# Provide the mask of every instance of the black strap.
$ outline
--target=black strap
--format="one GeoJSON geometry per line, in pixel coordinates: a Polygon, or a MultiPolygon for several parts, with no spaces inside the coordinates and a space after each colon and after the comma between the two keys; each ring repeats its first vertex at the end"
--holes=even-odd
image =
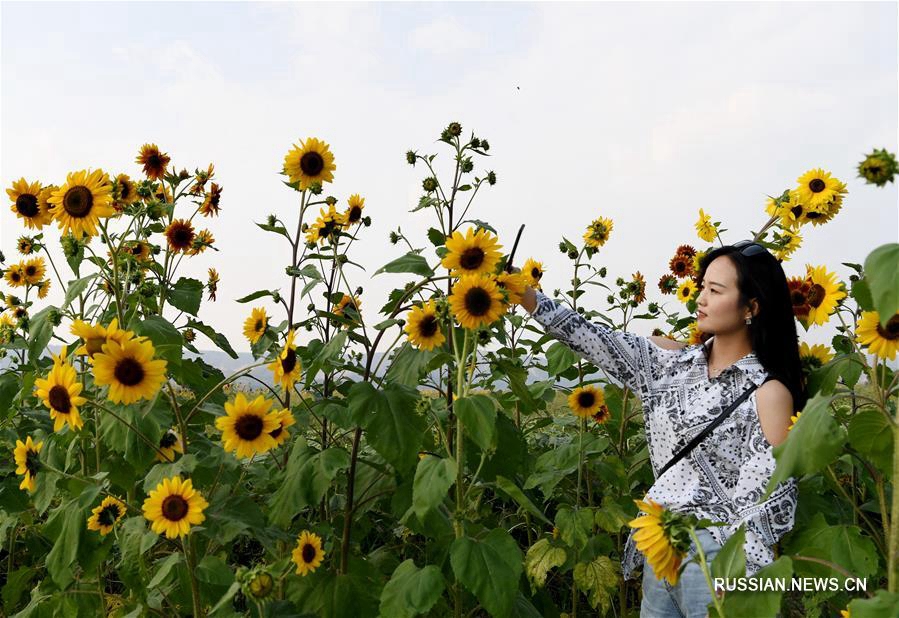
{"type": "MultiPolygon", "coordinates": [[[[685,446],[673,456],[669,462],[663,467],[657,477],[660,478],[666,471],[677,463],[688,454],[706,437],[737,407],[750,396],[757,387],[756,383],[752,383],[733,403],[722,412],[706,427],[685,446]]],[[[772,378],[768,377],[765,382],[772,378]]]]}

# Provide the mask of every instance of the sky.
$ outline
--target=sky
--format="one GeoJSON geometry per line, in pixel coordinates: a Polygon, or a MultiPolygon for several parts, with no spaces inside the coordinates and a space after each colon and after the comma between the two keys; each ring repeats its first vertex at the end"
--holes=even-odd
{"type": "MultiPolygon", "coordinates": [[[[224,334],[240,352],[250,348],[240,331],[251,307],[234,300],[260,288],[290,289],[285,271],[291,247],[253,225],[271,213],[296,222],[299,195],[282,184],[282,158],[297,141],[313,135],[330,143],[337,167],[334,183],[325,188],[344,205],[351,194],[360,193],[373,224],[362,232],[350,258],[366,268],[348,270],[351,286],[363,285],[362,313],[371,326],[389,291],[407,278],[372,272],[404,251],[386,240],[399,225],[417,247],[430,246],[424,232],[437,223],[432,212],[408,213],[418,201],[425,170],[405,164],[406,150],[437,154],[438,170],[449,163],[449,152],[436,138],[451,120],[490,142],[490,157],[476,161],[476,171],[496,170],[499,182],[480,191],[468,215],[491,223],[509,250],[520,222],[527,225],[517,254],[544,262],[544,289],[568,288],[572,263],[556,248],[563,235],[577,243],[590,221],[601,216],[615,221],[610,240],[593,261],[608,268],[611,279],[640,271],[647,279],[650,299],[684,311],[674,296],[661,296],[655,286],[678,244],[702,245],[693,228],[700,208],[725,224],[727,243],[747,237],[765,222],[765,195],[779,195],[809,169],[821,167],[848,184],[844,207],[831,224],[803,228],[803,245],[784,266],[788,277],[804,274],[806,264],[824,264],[848,280],[847,262],[861,263],[872,248],[899,238],[896,184],[881,189],[857,179],[856,164],[875,147],[897,151],[897,3],[890,3],[255,3],[35,3],[3,2],[0,6],[0,180],[6,188],[20,177],[61,185],[67,173],[89,167],[139,177],[136,156],[142,143],[157,143],[178,169],[204,168],[212,161],[223,190],[221,216],[201,221],[214,233],[220,251],[183,262],[180,274],[205,280],[206,268],[216,266],[222,278],[217,302],[201,310],[205,321],[224,334]]],[[[9,260],[16,259],[15,240],[25,231],[7,206],[0,210],[0,245],[9,260]]],[[[800,334],[809,343],[827,343],[835,332],[831,325],[800,334]]],[[[581,304],[601,310],[607,306],[598,287],[581,304]]],[[[48,300],[58,304],[63,295],[55,281],[48,300]]],[[[270,303],[265,307],[281,322],[285,311],[270,303]]],[[[637,324],[632,329],[649,335],[654,323],[637,324]]]]}

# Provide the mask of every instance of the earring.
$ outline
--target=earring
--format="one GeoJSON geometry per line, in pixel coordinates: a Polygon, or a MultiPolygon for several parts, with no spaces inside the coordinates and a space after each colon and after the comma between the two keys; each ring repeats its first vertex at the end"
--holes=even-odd
{"type": "Polygon", "coordinates": [[[750,315],[745,318],[745,322],[748,326],[749,325],[752,323],[752,319],[750,315]]]}

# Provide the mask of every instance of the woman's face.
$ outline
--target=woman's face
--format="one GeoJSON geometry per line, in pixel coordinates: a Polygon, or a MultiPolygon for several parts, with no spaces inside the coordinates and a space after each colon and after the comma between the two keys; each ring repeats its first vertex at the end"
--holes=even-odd
{"type": "Polygon", "coordinates": [[[739,305],[739,291],[737,285],[737,269],[728,256],[718,256],[707,267],[697,301],[697,326],[700,331],[712,334],[717,334],[737,331],[746,327],[745,318],[751,314],[747,307],[739,305]]]}

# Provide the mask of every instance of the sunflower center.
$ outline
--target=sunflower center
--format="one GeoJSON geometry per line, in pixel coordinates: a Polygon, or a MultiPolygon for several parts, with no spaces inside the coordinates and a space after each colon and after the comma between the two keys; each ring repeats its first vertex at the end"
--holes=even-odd
{"type": "Polygon", "coordinates": [[[128,183],[123,182],[120,186],[120,200],[127,200],[130,195],[130,187],[128,183]]]}
{"type": "Polygon", "coordinates": [[[308,543],[303,546],[302,551],[302,558],[305,563],[311,563],[314,559],[316,554],[316,550],[314,546],[308,543]]]}
{"type": "Polygon", "coordinates": [[[28,277],[33,277],[35,276],[37,272],[37,268],[33,265],[27,265],[25,269],[25,276],[28,277]]]}
{"type": "Polygon", "coordinates": [[[143,381],[145,374],[143,367],[138,361],[132,358],[123,358],[117,362],[114,370],[114,374],[117,381],[127,386],[135,386],[143,381]]]}
{"type": "Polygon", "coordinates": [[[462,268],[466,270],[474,270],[481,266],[484,261],[485,253],[480,247],[472,247],[465,250],[460,257],[459,261],[462,268]]]}
{"type": "Polygon", "coordinates": [[[67,414],[71,411],[71,401],[68,390],[64,387],[60,385],[54,385],[50,390],[48,394],[48,401],[53,409],[60,413],[67,414]]]}
{"type": "Polygon", "coordinates": [[[798,206],[795,206],[790,209],[792,214],[797,218],[801,215],[803,211],[803,207],[800,205],[796,205],[798,206]]]}
{"type": "Polygon", "coordinates": [[[821,213],[815,211],[811,211],[806,214],[807,219],[812,220],[820,217],[824,215],[821,213]]]}
{"type": "Polygon", "coordinates": [[[262,320],[257,320],[254,325],[254,332],[259,332],[263,330],[263,324],[262,320]]]}
{"type": "Polygon", "coordinates": [[[253,441],[261,435],[263,428],[263,419],[254,414],[246,414],[239,417],[235,422],[234,427],[237,434],[242,440],[249,441],[253,441]]]}
{"type": "Polygon", "coordinates": [[[188,246],[192,243],[193,237],[191,230],[185,227],[180,227],[173,230],[172,235],[173,245],[180,247],[184,247],[188,246]]]}
{"type": "Polygon", "coordinates": [[[894,315],[887,323],[886,328],[882,327],[878,321],[877,326],[877,331],[880,336],[886,339],[891,340],[899,339],[899,315],[894,315]]]}
{"type": "Polygon", "coordinates": [[[478,287],[473,287],[466,292],[465,297],[465,306],[468,312],[477,317],[487,314],[492,305],[492,298],[488,292],[482,288],[478,287]]]}
{"type": "Polygon", "coordinates": [[[288,348],[284,356],[281,360],[281,365],[282,369],[285,374],[289,374],[295,368],[297,361],[297,357],[295,352],[293,348],[288,348]]]}
{"type": "Polygon", "coordinates": [[[14,283],[17,283],[22,280],[23,274],[17,271],[12,271],[10,275],[11,279],[14,283]]]}
{"type": "Polygon", "coordinates": [[[138,244],[132,247],[132,255],[136,256],[140,256],[142,253],[142,245],[138,244]]]}
{"type": "Polygon", "coordinates": [[[323,224],[319,233],[322,238],[329,238],[333,234],[336,229],[336,222],[329,220],[323,224]]]}
{"type": "Polygon", "coordinates": [[[581,408],[589,408],[593,406],[595,402],[595,394],[589,391],[585,391],[580,393],[577,398],[578,404],[581,408]]]}
{"type": "Polygon", "coordinates": [[[307,152],[301,157],[300,164],[301,169],[306,176],[316,176],[321,173],[324,167],[324,161],[322,156],[317,152],[307,152]]]}
{"type": "Polygon", "coordinates": [[[68,190],[65,195],[62,202],[64,210],[72,217],[77,218],[82,218],[86,216],[91,212],[93,203],[93,197],[92,193],[87,187],[81,186],[75,186],[68,190]]]}
{"type": "Polygon", "coordinates": [[[353,206],[350,210],[348,218],[349,222],[353,223],[357,221],[361,218],[361,214],[362,210],[357,206],[353,206]]]}
{"type": "Polygon", "coordinates": [[[26,454],[26,458],[25,465],[26,469],[30,474],[31,476],[35,476],[37,474],[39,467],[39,455],[37,451],[33,450],[28,450],[26,454]]]}
{"type": "Polygon", "coordinates": [[[278,424],[280,425],[275,429],[272,431],[268,434],[274,438],[278,438],[281,434],[283,430],[283,425],[278,424]]]}
{"type": "Polygon", "coordinates": [[[163,501],[161,507],[162,514],[167,520],[177,522],[184,518],[189,513],[189,506],[187,501],[180,495],[168,495],[163,501]]]}
{"type": "Polygon", "coordinates": [[[113,526],[120,513],[119,508],[116,504],[111,504],[103,508],[98,515],[98,523],[105,526],[113,526]]]}
{"type": "Polygon", "coordinates": [[[808,186],[811,191],[815,193],[818,193],[824,190],[826,186],[824,181],[818,178],[815,178],[809,182],[808,186]]]}
{"type": "Polygon", "coordinates": [[[531,275],[535,280],[539,280],[542,276],[542,273],[539,268],[535,267],[531,269],[531,275]]]}
{"type": "Polygon", "coordinates": [[[426,315],[421,321],[419,325],[419,333],[425,337],[432,337],[437,331],[439,325],[435,315],[426,315]]]}
{"type": "Polygon", "coordinates": [[[822,286],[816,283],[812,285],[810,292],[808,296],[808,303],[813,307],[818,307],[823,301],[826,295],[826,292],[822,286]]]}
{"type": "Polygon", "coordinates": [[[106,337],[94,337],[86,340],[85,345],[89,356],[92,356],[96,353],[101,351],[103,346],[106,342],[106,337]]]}
{"type": "Polygon", "coordinates": [[[177,438],[172,432],[168,432],[164,434],[160,440],[159,444],[161,448],[170,448],[176,444],[177,438]]]}
{"type": "Polygon", "coordinates": [[[37,197],[31,194],[21,194],[16,200],[15,206],[17,211],[22,215],[29,218],[36,216],[39,212],[38,201],[37,197]]]}

